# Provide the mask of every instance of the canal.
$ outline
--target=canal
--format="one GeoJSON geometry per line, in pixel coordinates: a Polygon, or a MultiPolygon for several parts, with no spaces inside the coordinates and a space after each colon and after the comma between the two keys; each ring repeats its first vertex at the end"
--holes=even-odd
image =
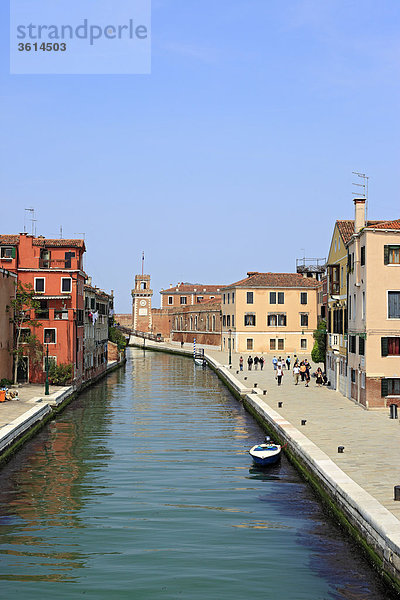
{"type": "Polygon", "coordinates": [[[281,464],[264,473],[253,468],[246,449],[264,437],[260,428],[209,369],[201,369],[187,358],[130,349],[127,365],[81,395],[70,407],[21,450],[0,472],[0,589],[2,598],[41,600],[48,597],[59,599],[132,599],[137,600],[182,599],[246,600],[257,596],[269,600],[384,600],[390,596],[356,549],[328,519],[310,491],[284,457],[281,464]]]}

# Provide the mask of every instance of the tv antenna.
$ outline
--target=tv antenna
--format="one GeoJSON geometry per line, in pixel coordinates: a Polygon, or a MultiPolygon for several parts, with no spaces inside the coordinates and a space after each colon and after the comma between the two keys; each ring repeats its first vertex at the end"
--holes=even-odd
{"type": "Polygon", "coordinates": [[[369,177],[365,173],[355,172],[353,171],[352,173],[362,180],[362,183],[353,182],[352,185],[356,187],[361,189],[352,192],[353,196],[364,198],[366,202],[366,216],[368,211],[368,183],[369,177]]]}
{"type": "Polygon", "coordinates": [[[27,220],[31,222],[31,234],[36,236],[36,225],[37,219],[35,219],[35,209],[33,208],[25,208],[24,221],[24,233],[26,233],[26,222],[27,220]]]}

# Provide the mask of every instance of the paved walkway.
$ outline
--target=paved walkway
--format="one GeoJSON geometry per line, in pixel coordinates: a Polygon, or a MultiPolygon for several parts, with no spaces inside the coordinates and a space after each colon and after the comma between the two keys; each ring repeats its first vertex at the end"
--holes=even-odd
{"type": "MultiPolygon", "coordinates": [[[[251,388],[255,382],[259,388],[268,390],[266,396],[261,395],[260,398],[290,422],[327,454],[331,460],[365,490],[400,520],[400,502],[393,500],[394,486],[400,484],[400,421],[389,419],[389,409],[368,411],[329,388],[316,386],[315,379],[311,378],[310,386],[306,389],[305,384],[294,385],[292,372],[285,369],[281,387],[277,386],[271,361],[272,355],[265,354],[266,363],[263,371],[257,370],[247,371],[247,354],[243,354],[245,364],[243,372],[236,373],[239,369],[239,354],[232,353],[232,374],[241,382],[251,388]],[[345,446],[343,455],[338,453],[338,446],[345,446]],[[303,419],[307,421],[305,426],[300,426],[303,419]],[[278,408],[278,401],[283,401],[282,407],[278,408]]],[[[223,365],[228,365],[228,353],[207,348],[206,353],[223,365]]],[[[184,344],[185,349],[191,349],[191,344],[184,344]]],[[[175,344],[166,344],[171,347],[180,348],[175,344]]]]}
{"type": "MultiPolygon", "coordinates": [[[[13,400],[0,403],[0,428],[12,422],[13,420],[22,415],[29,410],[42,398],[46,402],[46,397],[44,394],[44,385],[24,384],[12,389],[17,389],[19,396],[19,400],[13,400]]],[[[51,394],[61,388],[50,386],[49,392],[51,394]]]]}

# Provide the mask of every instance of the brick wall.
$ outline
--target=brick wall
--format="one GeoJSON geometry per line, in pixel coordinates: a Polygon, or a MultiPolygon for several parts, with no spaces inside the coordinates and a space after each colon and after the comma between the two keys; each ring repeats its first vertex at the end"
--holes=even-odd
{"type": "Polygon", "coordinates": [[[125,327],[132,328],[132,314],[115,314],[114,319],[115,317],[115,322],[120,324],[120,325],[125,327]]]}

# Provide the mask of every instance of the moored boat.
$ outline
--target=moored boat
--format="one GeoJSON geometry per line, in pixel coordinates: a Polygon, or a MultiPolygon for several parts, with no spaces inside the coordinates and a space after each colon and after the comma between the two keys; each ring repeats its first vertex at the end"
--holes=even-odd
{"type": "Polygon", "coordinates": [[[259,466],[267,466],[275,464],[280,458],[282,449],[280,445],[274,443],[267,437],[265,443],[254,445],[249,451],[249,453],[252,457],[254,463],[259,466]]]}

